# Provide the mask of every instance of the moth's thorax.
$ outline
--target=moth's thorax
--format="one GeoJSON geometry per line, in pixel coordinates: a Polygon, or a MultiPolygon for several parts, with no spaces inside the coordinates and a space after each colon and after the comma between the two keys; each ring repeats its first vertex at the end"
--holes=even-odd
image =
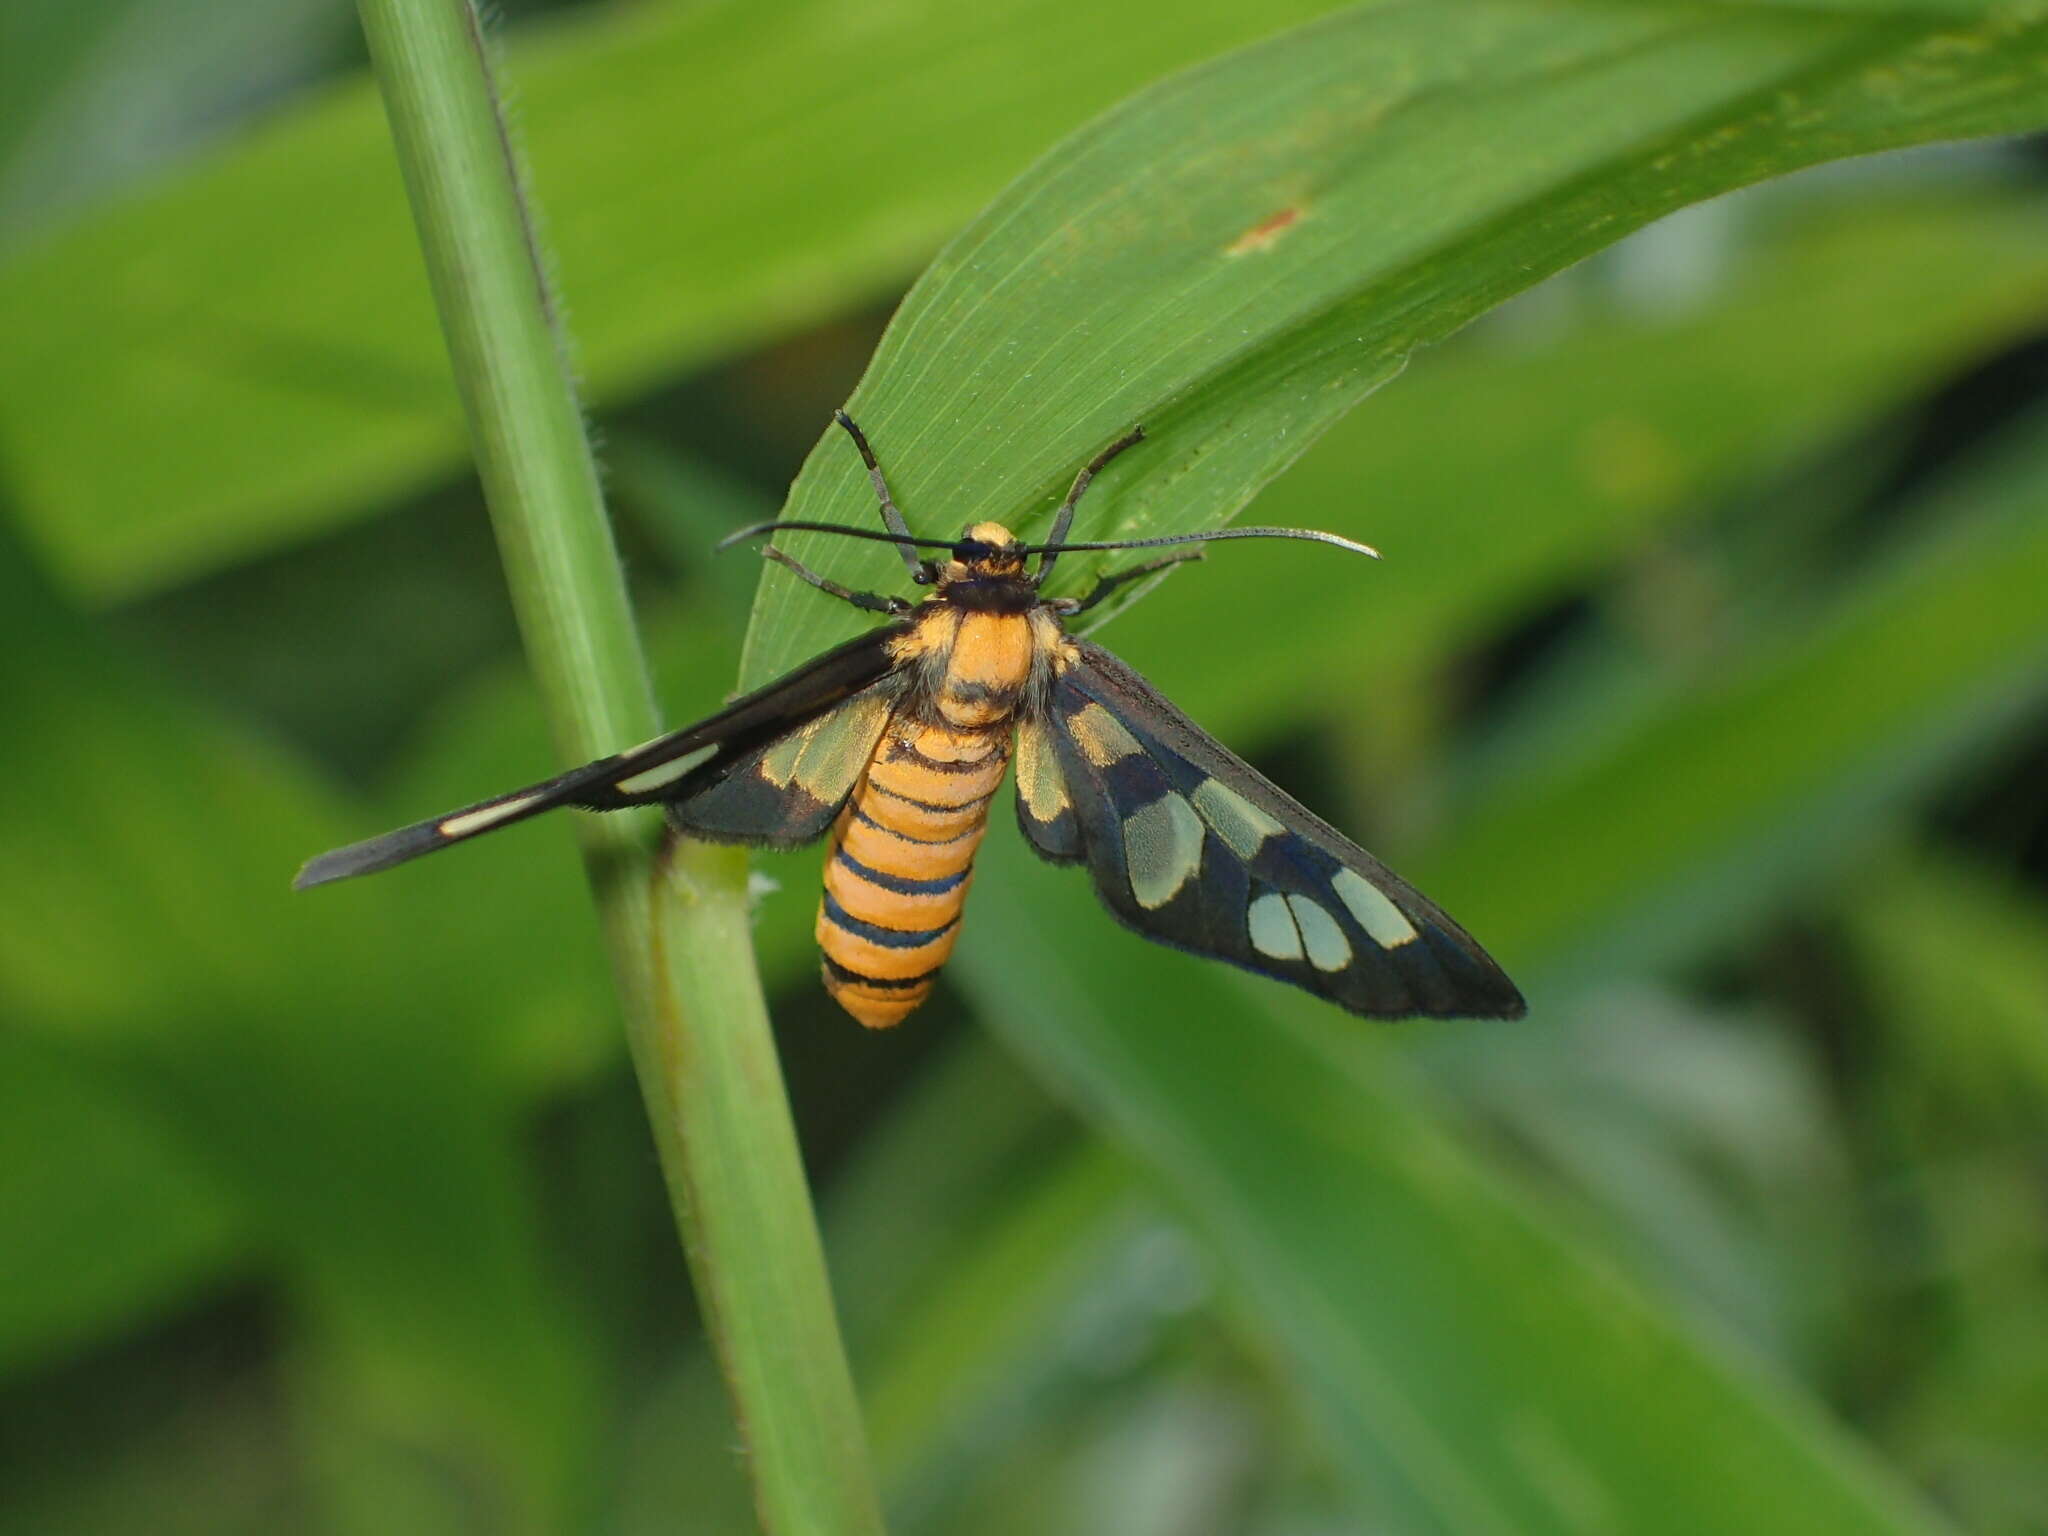
{"type": "Polygon", "coordinates": [[[1042,602],[1014,535],[1000,524],[982,521],[963,529],[958,553],[966,554],[937,566],[933,593],[916,609],[910,630],[894,644],[897,661],[915,664],[915,694],[927,717],[960,729],[999,729],[1008,725],[1029,697],[1048,683],[1067,645],[1056,617],[1042,602]]]}
{"type": "Polygon", "coordinates": [[[1054,613],[1035,599],[1018,609],[961,605],[944,586],[916,610],[910,629],[894,644],[898,662],[915,664],[913,692],[927,717],[959,729],[998,729],[1008,725],[1031,698],[1042,693],[1072,650],[1054,613]]]}

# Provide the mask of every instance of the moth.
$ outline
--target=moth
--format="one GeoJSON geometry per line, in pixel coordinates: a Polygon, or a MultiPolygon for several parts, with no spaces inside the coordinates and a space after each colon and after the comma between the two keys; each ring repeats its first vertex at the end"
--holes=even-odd
{"type": "Polygon", "coordinates": [[[1310,539],[1372,555],[1369,547],[1312,529],[1236,528],[1140,540],[1066,542],[1076,507],[1094,476],[1144,435],[1136,428],[1080,470],[1043,543],[1025,544],[996,522],[973,523],[951,542],[912,536],[865,435],[844,411],[835,414],[862,458],[880,504],[883,531],[807,522],[762,523],[725,541],[798,528],[894,543],[922,600],[849,590],[770,544],[761,551],[824,593],[885,617],[884,622],[701,721],[558,776],[317,857],[299,873],[299,889],[380,870],[565,805],[600,810],[659,803],[676,829],[693,837],[786,849],[828,839],[817,929],[825,989],[863,1026],[894,1026],[927,998],[955,943],[993,797],[1014,762],[1017,822],[1030,847],[1053,863],[1085,864],[1109,913],[1144,937],[1293,984],[1363,1016],[1521,1016],[1526,1004],[1503,970],[1442,910],[1199,728],[1122,661],[1067,628],[1116,589],[1202,552],[1188,549],[1105,575],[1084,598],[1041,596],[1059,554],[1263,537],[1310,539]]]}

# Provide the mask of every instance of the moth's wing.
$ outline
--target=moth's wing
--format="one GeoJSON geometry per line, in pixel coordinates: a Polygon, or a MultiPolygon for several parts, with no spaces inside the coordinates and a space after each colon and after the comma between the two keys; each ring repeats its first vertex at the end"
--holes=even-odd
{"type": "Polygon", "coordinates": [[[817,815],[816,792],[830,792],[839,757],[814,755],[818,741],[828,737],[836,743],[872,722],[878,737],[901,684],[889,647],[904,626],[892,623],[841,645],[698,722],[547,780],[318,856],[305,866],[294,883],[300,889],[384,869],[563,805],[600,810],[667,802],[677,823],[700,835],[786,845],[817,836],[832,818],[817,815]],[[798,741],[789,775],[776,782],[785,758],[777,750],[798,741]],[[686,809],[701,798],[704,803],[698,820],[686,809]]]}
{"type": "Polygon", "coordinates": [[[723,754],[678,786],[681,792],[667,803],[670,821],[697,837],[785,848],[799,847],[820,837],[834,821],[868,765],[902,695],[905,677],[893,672],[831,708],[749,750],[723,754]]]}
{"type": "Polygon", "coordinates": [[[1079,659],[1054,681],[1043,707],[1021,726],[1017,752],[1019,824],[1036,851],[1057,862],[1085,861],[1109,911],[1144,936],[1300,986],[1359,1014],[1512,1017],[1527,1011],[1520,992],[1478,944],[1433,903],[1210,737],[1113,655],[1083,640],[1079,659]]]}

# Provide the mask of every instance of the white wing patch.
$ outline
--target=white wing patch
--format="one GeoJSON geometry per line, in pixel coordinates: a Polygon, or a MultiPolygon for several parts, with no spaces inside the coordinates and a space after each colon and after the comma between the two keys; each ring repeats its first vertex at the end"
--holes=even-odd
{"type": "Polygon", "coordinates": [[[1386,895],[1353,870],[1344,867],[1332,879],[1332,888],[1369,936],[1384,948],[1396,948],[1417,938],[1417,930],[1386,895]]]}
{"type": "Polygon", "coordinates": [[[717,753],[718,747],[715,743],[683,755],[672,761],[617,781],[615,787],[621,794],[636,795],[647,793],[677,781],[717,753]]]}
{"type": "Polygon", "coordinates": [[[1133,896],[1148,911],[1166,905],[1199,869],[1204,835],[1203,824],[1186,799],[1175,793],[1169,793],[1131,814],[1123,823],[1123,839],[1133,896]]]}
{"type": "Polygon", "coordinates": [[[544,798],[538,794],[526,794],[445,819],[436,825],[436,831],[443,838],[457,838],[489,827],[517,814],[544,798]]]}
{"type": "Polygon", "coordinates": [[[1103,706],[1091,701],[1073,715],[1067,722],[1070,733],[1090,762],[1099,767],[1106,767],[1123,758],[1139,754],[1144,750],[1127,729],[1103,706]]]}
{"type": "Polygon", "coordinates": [[[1300,934],[1285,897],[1269,891],[1252,901],[1248,910],[1248,930],[1253,947],[1270,958],[1281,960],[1300,960],[1304,954],[1300,934]]]}
{"type": "Polygon", "coordinates": [[[1352,949],[1340,926],[1328,911],[1309,897],[1296,894],[1286,898],[1306,949],[1308,960],[1318,969],[1329,973],[1341,970],[1351,961],[1352,949]]]}
{"type": "Polygon", "coordinates": [[[1204,779],[1192,795],[1193,804],[1205,822],[1240,859],[1250,860],[1267,839],[1284,832],[1283,824],[1214,777],[1204,779]]]}
{"type": "Polygon", "coordinates": [[[844,794],[868,763],[893,707],[892,700],[871,690],[781,738],[761,756],[758,770],[762,778],[777,789],[789,788],[792,782],[821,801],[835,800],[844,794]]]}
{"type": "Polygon", "coordinates": [[[1070,801],[1052,743],[1047,739],[1043,725],[1026,719],[1017,732],[1015,754],[1017,785],[1033,817],[1043,824],[1053,822],[1068,806],[1070,801]]]}

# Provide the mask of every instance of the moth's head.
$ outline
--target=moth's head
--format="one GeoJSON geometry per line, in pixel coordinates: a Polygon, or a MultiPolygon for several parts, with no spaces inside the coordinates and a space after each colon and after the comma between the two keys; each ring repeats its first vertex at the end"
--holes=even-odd
{"type": "Polygon", "coordinates": [[[958,582],[1017,579],[1024,575],[1024,555],[1019,552],[1019,542],[1007,528],[995,522],[979,522],[966,527],[954,545],[950,559],[939,568],[938,579],[942,585],[958,582]]]}

